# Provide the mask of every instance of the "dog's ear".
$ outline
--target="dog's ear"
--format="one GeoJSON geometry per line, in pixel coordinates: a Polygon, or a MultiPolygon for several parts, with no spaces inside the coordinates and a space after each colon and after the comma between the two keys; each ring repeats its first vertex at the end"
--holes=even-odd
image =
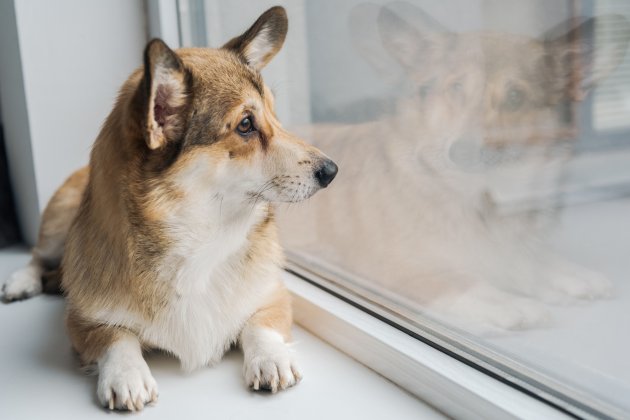
{"type": "Polygon", "coordinates": [[[574,100],[582,100],[595,85],[608,77],[619,65],[625,56],[630,39],[630,24],[623,17],[615,15],[607,15],[589,19],[567,31],[569,24],[566,22],[548,31],[543,38],[546,51],[546,61],[551,73],[554,90],[559,95],[574,100]],[[610,29],[614,30],[614,36],[603,38],[603,42],[597,42],[600,34],[595,32],[597,28],[602,28],[602,33],[610,29]]]}
{"type": "Polygon", "coordinates": [[[259,70],[269,63],[274,56],[279,52],[285,40],[288,29],[288,21],[285,9],[279,5],[264,12],[248,30],[243,34],[230,40],[222,47],[233,51],[249,65],[259,70]]]}
{"type": "Polygon", "coordinates": [[[182,112],[187,100],[187,93],[186,72],[180,58],[160,39],[154,39],[148,43],[144,53],[144,85],[146,101],[145,107],[146,123],[146,142],[148,147],[153,150],[161,147],[169,141],[176,139],[181,133],[184,124],[182,112]]]}
{"type": "Polygon", "coordinates": [[[377,24],[382,44],[391,56],[407,69],[416,69],[424,63],[429,62],[434,59],[435,53],[439,52],[438,36],[453,35],[446,28],[421,9],[406,2],[394,2],[380,9],[377,19],[377,24]]]}

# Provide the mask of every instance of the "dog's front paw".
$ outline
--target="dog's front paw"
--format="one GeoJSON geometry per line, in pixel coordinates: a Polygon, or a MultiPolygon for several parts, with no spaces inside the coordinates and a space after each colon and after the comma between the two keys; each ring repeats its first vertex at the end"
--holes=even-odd
{"type": "Polygon", "coordinates": [[[42,292],[41,272],[34,266],[30,265],[13,273],[3,286],[3,300],[6,302],[10,302],[29,298],[42,292]]]}
{"type": "Polygon", "coordinates": [[[603,275],[597,272],[575,265],[569,263],[565,263],[556,266],[550,275],[550,282],[551,290],[548,291],[548,296],[544,296],[547,300],[561,302],[569,298],[583,300],[589,300],[605,298],[610,298],[613,294],[613,285],[611,281],[603,275]]]}
{"type": "Polygon", "coordinates": [[[430,304],[428,308],[435,316],[466,330],[474,334],[483,335],[494,334],[506,331],[518,331],[547,326],[550,320],[550,314],[545,308],[536,302],[494,288],[488,285],[478,285],[461,293],[440,299],[430,304]]]}
{"type": "Polygon", "coordinates": [[[134,411],[143,409],[145,404],[157,401],[158,391],[156,382],[148,370],[144,371],[132,366],[125,367],[121,366],[119,370],[99,375],[97,395],[101,405],[110,409],[127,410],[134,411]]]}
{"type": "Polygon", "coordinates": [[[146,404],[157,401],[158,393],[157,385],[145,361],[132,356],[127,358],[119,354],[107,355],[103,363],[99,363],[99,373],[97,395],[100,405],[110,409],[127,410],[134,411],[143,409],[146,404]]]}
{"type": "Polygon", "coordinates": [[[245,359],[244,372],[246,384],[254,390],[267,389],[274,393],[279,390],[283,390],[296,384],[303,378],[293,358],[289,349],[285,343],[281,341],[266,340],[245,352],[245,359]]]}

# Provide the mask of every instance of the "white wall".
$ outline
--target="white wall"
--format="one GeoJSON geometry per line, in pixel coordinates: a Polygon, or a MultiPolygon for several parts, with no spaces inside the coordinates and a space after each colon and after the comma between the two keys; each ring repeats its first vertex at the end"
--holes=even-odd
{"type": "Polygon", "coordinates": [[[34,215],[42,211],[53,192],[73,170],[87,163],[90,148],[115,99],[119,87],[133,69],[142,64],[142,51],[147,38],[143,0],[13,0],[1,2],[0,56],[3,119],[5,123],[9,163],[23,231],[28,242],[34,242],[38,220],[34,215]],[[27,158],[29,152],[32,157],[31,169],[27,158]]]}

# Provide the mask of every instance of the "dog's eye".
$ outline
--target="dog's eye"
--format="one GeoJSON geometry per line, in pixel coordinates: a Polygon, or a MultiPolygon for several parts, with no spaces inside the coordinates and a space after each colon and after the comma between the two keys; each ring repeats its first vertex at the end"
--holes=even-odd
{"type": "Polygon", "coordinates": [[[237,127],[237,131],[242,135],[245,135],[255,131],[255,127],[253,121],[253,117],[251,116],[247,116],[241,120],[237,127]]]}
{"type": "Polygon", "coordinates": [[[503,104],[504,108],[508,111],[516,111],[521,108],[525,101],[525,92],[517,88],[510,88],[507,93],[503,104]]]}

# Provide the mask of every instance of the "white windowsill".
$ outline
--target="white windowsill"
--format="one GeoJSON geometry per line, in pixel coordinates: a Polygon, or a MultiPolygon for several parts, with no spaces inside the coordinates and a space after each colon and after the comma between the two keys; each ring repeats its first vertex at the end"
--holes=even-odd
{"type": "MultiPolygon", "coordinates": [[[[295,388],[277,394],[255,393],[246,389],[242,376],[242,354],[237,351],[230,352],[218,366],[187,374],[183,373],[175,359],[161,354],[149,356],[148,361],[160,390],[160,398],[156,406],[146,408],[140,415],[144,418],[169,419],[239,419],[243,418],[272,419],[425,419],[442,418],[441,414],[372,371],[297,326],[294,333],[299,361],[305,376],[303,382],[295,388]]],[[[97,406],[95,399],[96,378],[83,375],[72,352],[63,327],[63,300],[57,297],[40,296],[27,301],[0,305],[0,356],[0,405],[3,419],[65,418],[74,419],[104,418],[109,414],[97,406]]],[[[0,255],[0,281],[4,280],[11,271],[25,264],[29,258],[26,250],[1,250],[0,255]]]]}

